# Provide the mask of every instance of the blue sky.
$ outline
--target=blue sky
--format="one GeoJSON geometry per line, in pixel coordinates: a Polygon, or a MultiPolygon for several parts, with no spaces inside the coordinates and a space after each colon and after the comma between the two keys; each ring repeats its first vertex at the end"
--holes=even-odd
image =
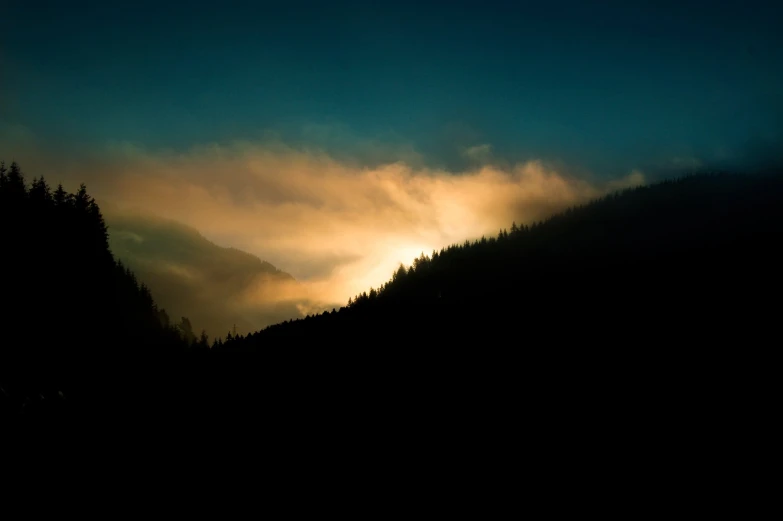
{"type": "Polygon", "coordinates": [[[536,158],[562,161],[609,176],[625,174],[632,168],[653,169],[679,158],[715,159],[741,156],[754,142],[779,143],[783,116],[783,7],[771,1],[667,2],[557,1],[545,2],[273,2],[46,2],[6,0],[0,8],[2,76],[0,119],[26,129],[45,143],[66,143],[87,149],[113,141],[128,141],[148,147],[185,149],[199,143],[255,140],[271,132],[292,145],[322,146],[335,156],[386,161],[402,148],[414,148],[426,163],[456,171],[469,166],[464,150],[489,143],[495,156],[512,162],[536,158]],[[383,143],[387,152],[378,157],[362,156],[362,142],[383,143]]]}

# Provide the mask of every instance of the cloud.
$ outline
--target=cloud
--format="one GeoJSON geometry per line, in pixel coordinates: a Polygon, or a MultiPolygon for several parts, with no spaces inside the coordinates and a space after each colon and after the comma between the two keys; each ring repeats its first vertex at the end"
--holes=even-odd
{"type": "Polygon", "coordinates": [[[472,162],[485,163],[489,161],[492,157],[492,146],[489,144],[480,144],[482,145],[477,145],[466,148],[463,152],[463,156],[472,162]]]}
{"type": "Polygon", "coordinates": [[[196,332],[205,329],[211,336],[220,336],[233,327],[243,334],[261,329],[268,325],[301,315],[301,311],[314,306],[327,307],[329,303],[317,301],[289,275],[247,253],[231,248],[224,248],[211,243],[196,230],[176,222],[139,214],[124,214],[115,207],[105,204],[104,215],[109,225],[111,251],[135,272],[139,279],[149,286],[158,305],[169,313],[172,320],[178,322],[183,315],[189,318],[196,332]]]}
{"type": "Polygon", "coordinates": [[[339,161],[346,164],[369,166],[376,166],[392,162],[401,161],[412,166],[420,166],[426,163],[425,157],[408,141],[401,136],[391,131],[382,132],[371,137],[357,133],[345,124],[333,123],[309,123],[304,125],[288,139],[300,141],[310,148],[315,147],[322,150],[329,150],[330,156],[339,161]]]}
{"type": "MultiPolygon", "coordinates": [[[[122,142],[101,153],[72,162],[58,160],[58,175],[74,185],[84,180],[99,202],[110,202],[122,211],[152,214],[191,225],[215,243],[248,251],[296,277],[302,284],[290,292],[305,291],[312,302],[345,302],[351,296],[387,281],[398,263],[410,264],[414,256],[485,234],[497,234],[498,228],[545,218],[549,214],[617,188],[644,183],[644,176],[638,171],[621,180],[602,184],[577,178],[537,160],[505,167],[485,165],[457,174],[446,170],[412,166],[402,161],[370,166],[343,161],[318,150],[301,150],[278,143],[243,143],[197,146],[187,152],[153,151],[122,142]]],[[[482,144],[472,152],[480,155],[492,149],[482,144]]],[[[50,183],[59,180],[47,171],[50,183]]],[[[290,300],[302,295],[286,294],[290,300]]]]}

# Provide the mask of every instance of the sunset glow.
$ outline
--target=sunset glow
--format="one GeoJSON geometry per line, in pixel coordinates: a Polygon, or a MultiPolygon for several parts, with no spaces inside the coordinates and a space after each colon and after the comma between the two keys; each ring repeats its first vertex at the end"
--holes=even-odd
{"type": "Polygon", "coordinates": [[[343,2],[308,2],[296,5],[243,2],[223,6],[195,1],[182,8],[144,3],[49,4],[43,15],[22,1],[0,8],[5,27],[0,52],[0,157],[21,162],[27,171],[74,191],[84,182],[103,209],[114,248],[158,285],[161,301],[173,306],[191,306],[223,327],[236,316],[248,332],[288,313],[338,308],[351,297],[386,283],[400,264],[409,265],[420,255],[534,221],[616,190],[643,185],[696,169],[762,167],[780,162],[783,113],[779,13],[771,5],[723,2],[704,8],[616,2],[595,6],[575,1],[560,5],[496,2],[482,4],[381,2],[371,8],[343,2]],[[274,277],[274,269],[292,277],[274,277]]]}

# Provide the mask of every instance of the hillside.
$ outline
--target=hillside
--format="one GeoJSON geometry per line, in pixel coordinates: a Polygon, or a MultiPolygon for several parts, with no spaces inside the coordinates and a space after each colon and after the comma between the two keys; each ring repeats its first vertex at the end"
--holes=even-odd
{"type": "Polygon", "coordinates": [[[766,303],[780,288],[781,254],[778,247],[783,221],[783,182],[780,177],[716,174],[691,176],[616,193],[537,223],[514,224],[494,237],[464,242],[415,260],[410,268],[400,267],[388,283],[359,295],[337,313],[327,313],[270,327],[230,346],[243,349],[279,349],[293,345],[323,348],[353,346],[390,349],[418,358],[432,352],[509,353],[525,357],[577,350],[597,353],[610,346],[633,350],[652,348],[658,353],[681,347],[690,351],[713,348],[712,342],[744,342],[763,337],[763,330],[774,322],[774,307],[766,303]]]}
{"type": "Polygon", "coordinates": [[[42,176],[27,184],[21,168],[14,162],[9,169],[0,163],[0,242],[4,246],[0,261],[2,311],[0,326],[0,405],[1,411],[31,411],[44,404],[58,409],[66,397],[78,407],[101,407],[108,396],[118,397],[130,387],[117,387],[119,376],[126,376],[125,384],[140,378],[133,368],[154,364],[164,357],[179,357],[187,347],[179,332],[168,323],[165,311],[156,305],[148,288],[139,282],[134,273],[114,259],[108,246],[108,232],[100,209],[83,184],[76,193],[68,193],[60,186],[53,192],[42,176]]]}
{"type": "MultiPolygon", "coordinates": [[[[614,421],[617,410],[660,411],[662,397],[683,419],[693,414],[680,397],[725,380],[726,366],[733,366],[732,382],[747,381],[744,362],[766,349],[776,332],[776,300],[781,288],[779,240],[783,216],[783,178],[728,175],[693,176],[617,193],[537,223],[514,224],[494,237],[457,244],[416,260],[410,268],[400,267],[388,283],[358,296],[338,311],[281,323],[206,350],[205,341],[190,349],[132,272],[114,260],[100,209],[82,186],[75,195],[51,190],[38,178],[28,190],[16,164],[2,178],[0,193],[5,254],[0,257],[4,289],[2,361],[0,368],[0,410],[12,416],[54,402],[62,391],[69,401],[68,417],[86,422],[110,418],[119,425],[199,425],[202,433],[223,430],[234,422],[276,427],[276,435],[302,444],[316,427],[389,429],[392,424],[459,428],[464,418],[512,434],[510,411],[524,405],[527,417],[549,422],[555,413],[569,422],[614,421]]],[[[173,227],[167,240],[156,222],[146,237],[159,237],[181,260],[199,257],[198,234],[173,227]]],[[[250,267],[272,270],[252,257],[226,251],[227,258],[244,259],[250,267]]],[[[712,386],[714,414],[731,396],[712,386]]]]}
{"type": "Polygon", "coordinates": [[[281,321],[302,316],[296,306],[298,301],[284,297],[289,286],[297,284],[293,277],[255,256],[237,249],[220,247],[203,237],[197,230],[180,223],[151,216],[122,213],[111,210],[105,214],[109,231],[109,244],[113,254],[130,267],[155,295],[157,301],[163,307],[188,317],[197,335],[204,328],[211,337],[224,336],[235,324],[237,332],[244,334],[281,321]]]}

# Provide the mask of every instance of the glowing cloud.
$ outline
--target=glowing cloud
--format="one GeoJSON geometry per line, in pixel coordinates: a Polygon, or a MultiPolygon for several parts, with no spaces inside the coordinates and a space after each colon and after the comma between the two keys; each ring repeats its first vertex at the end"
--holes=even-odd
{"type": "MultiPolygon", "coordinates": [[[[127,144],[115,146],[105,155],[61,171],[73,183],[84,180],[99,202],[110,202],[119,211],[153,214],[189,224],[215,243],[248,251],[294,275],[302,284],[293,284],[273,297],[282,299],[306,298],[315,303],[346,302],[349,297],[387,281],[399,263],[410,264],[414,257],[465,239],[498,233],[499,228],[543,218],[570,205],[586,201],[610,190],[644,183],[644,175],[635,171],[626,178],[602,185],[566,175],[536,160],[506,168],[486,166],[461,174],[425,168],[415,168],[401,162],[370,168],[341,162],[321,152],[305,152],[280,145],[239,143],[228,146],[211,145],[193,148],[188,153],[150,152],[127,144]]],[[[252,285],[244,297],[248,301],[273,298],[252,285]]],[[[470,152],[481,157],[491,152],[487,144],[470,152]]]]}

